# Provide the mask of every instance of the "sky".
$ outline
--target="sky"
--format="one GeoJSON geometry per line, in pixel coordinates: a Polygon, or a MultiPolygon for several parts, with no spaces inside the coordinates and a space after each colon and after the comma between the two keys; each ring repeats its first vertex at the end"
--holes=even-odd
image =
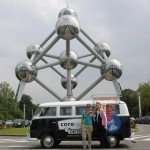
{"type": "MultiPolygon", "coordinates": [[[[105,42],[109,44],[111,48],[111,52],[110,59],[117,59],[123,66],[123,74],[118,80],[123,90],[128,89],[137,90],[140,83],[146,82],[150,80],[150,65],[149,61],[150,53],[150,8],[149,10],[150,0],[112,0],[114,1],[106,0],[0,0],[0,53],[1,51],[0,60],[0,82],[7,82],[16,93],[19,82],[15,74],[15,68],[18,63],[23,60],[29,60],[26,54],[26,50],[29,45],[36,43],[41,44],[52,31],[55,30],[55,26],[58,19],[58,15],[61,10],[66,7],[68,2],[70,8],[74,9],[78,15],[78,19],[80,26],[96,43],[101,42],[105,42]]],[[[38,71],[38,75],[37,77],[51,89],[57,93],[62,98],[66,96],[66,90],[61,87],[61,77],[49,68],[38,71]]],[[[24,94],[30,95],[33,99],[33,103],[37,104],[46,102],[57,101],[55,97],[49,93],[34,81],[33,82],[27,83],[25,87],[24,94]]],[[[89,67],[78,77],[78,85],[73,91],[73,95],[76,97],[96,80],[101,76],[100,70],[89,67]]],[[[82,99],[90,99],[92,95],[101,95],[116,94],[112,82],[110,81],[103,80],[82,99]]],[[[71,40],[71,50],[75,51],[78,55],[89,54],[89,52],[80,42],[75,39],[71,40]]],[[[59,56],[65,49],[65,40],[60,39],[48,53],[59,56]]],[[[84,39],[91,48],[94,48],[94,45],[82,35],[80,31],[79,36],[84,39]]],[[[65,75],[67,71],[56,65],[57,69],[65,75]]],[[[76,73],[78,68],[74,68],[71,73],[76,73]]],[[[45,58],[49,62],[53,62],[52,58],[45,58]]],[[[53,38],[48,41],[49,44],[53,39],[53,38]]],[[[96,61],[95,63],[100,63],[96,61]]]]}

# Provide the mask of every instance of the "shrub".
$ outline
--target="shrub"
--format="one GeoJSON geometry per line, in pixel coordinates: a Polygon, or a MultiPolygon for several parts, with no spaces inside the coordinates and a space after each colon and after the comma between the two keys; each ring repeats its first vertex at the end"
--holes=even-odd
{"type": "Polygon", "coordinates": [[[11,124],[6,124],[6,128],[12,128],[14,126],[11,124]]]}
{"type": "Polygon", "coordinates": [[[136,123],[135,120],[131,119],[130,120],[130,126],[131,128],[135,128],[136,127],[136,123]]]}

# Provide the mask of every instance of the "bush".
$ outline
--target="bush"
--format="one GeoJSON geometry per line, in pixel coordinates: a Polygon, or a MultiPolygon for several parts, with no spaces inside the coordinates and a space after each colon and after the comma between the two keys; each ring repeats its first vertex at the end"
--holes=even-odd
{"type": "Polygon", "coordinates": [[[11,124],[6,124],[6,128],[12,128],[14,126],[11,124]]]}
{"type": "Polygon", "coordinates": [[[3,124],[0,124],[0,129],[5,129],[7,127],[3,124]]]}
{"type": "Polygon", "coordinates": [[[130,126],[131,128],[135,128],[136,126],[136,121],[132,119],[130,119],[130,126]]]}

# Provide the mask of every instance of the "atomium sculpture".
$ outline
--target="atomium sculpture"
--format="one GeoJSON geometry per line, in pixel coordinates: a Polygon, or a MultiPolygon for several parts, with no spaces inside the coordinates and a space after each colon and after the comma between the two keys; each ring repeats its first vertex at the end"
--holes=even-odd
{"type": "Polygon", "coordinates": [[[110,81],[112,81],[117,93],[119,97],[121,93],[119,83],[118,85],[117,79],[119,79],[122,74],[122,64],[118,61],[114,59],[109,58],[111,51],[110,46],[106,43],[95,43],[80,27],[77,14],[72,8],[66,7],[59,12],[58,19],[56,23],[55,29],[40,45],[36,44],[33,44],[28,47],[26,52],[29,59],[18,63],[15,69],[16,76],[20,81],[16,95],[17,99],[20,99],[21,97],[26,83],[32,82],[34,80],[46,90],[60,101],[70,101],[79,100],[104,79],[110,81]],[[50,68],[49,67],[61,76],[61,83],[62,87],[66,89],[67,93],[63,99],[55,92],[43,83],[38,77],[38,72],[42,69],[50,68]],[[84,91],[77,97],[73,97],[72,89],[76,88],[78,83],[77,75],[78,77],[82,71],[83,72],[87,67],[92,67],[100,70],[101,76],[84,91]],[[93,57],[89,62],[81,61],[75,51],[70,50],[70,40],[75,39],[75,38],[89,50],[90,54],[85,55],[79,57],[87,57],[92,55],[93,57]],[[66,42],[66,50],[62,51],[59,56],[53,56],[46,53],[60,40],[58,39],[64,39],[66,42]],[[54,66],[59,65],[67,71],[67,77],[63,76],[54,66]],[[92,49],[79,35],[80,32],[94,45],[92,49]],[[72,74],[71,70],[75,68],[79,64],[84,65],[76,74],[72,74]],[[45,56],[51,58],[56,57],[57,61],[53,63],[48,63],[44,58],[45,56]],[[44,49],[43,47],[51,38],[55,34],[57,34],[56,38],[44,49]],[[43,61],[45,64],[41,66],[37,66],[39,61],[43,61]],[[97,59],[101,64],[92,64],[97,59]]]}

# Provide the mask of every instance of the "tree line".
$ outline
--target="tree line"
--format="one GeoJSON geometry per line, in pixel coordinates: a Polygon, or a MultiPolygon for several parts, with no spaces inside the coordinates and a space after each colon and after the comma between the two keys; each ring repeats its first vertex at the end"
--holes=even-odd
{"type": "Polygon", "coordinates": [[[139,117],[139,97],[140,95],[141,107],[142,116],[150,116],[150,81],[148,81],[146,82],[140,83],[138,89],[135,91],[131,89],[126,89],[122,90],[122,95],[121,100],[125,101],[128,107],[130,115],[136,118],[139,117]]]}
{"type": "MultiPolygon", "coordinates": [[[[28,96],[30,95],[23,94],[23,95],[20,101],[18,101],[15,97],[15,93],[8,83],[7,82],[4,82],[0,83],[0,120],[13,120],[17,118],[23,118],[24,108],[24,104],[25,106],[26,116],[25,116],[27,120],[31,120],[32,118],[33,113],[37,110],[38,107],[39,106],[32,103],[32,97],[28,96]]],[[[131,89],[126,89],[122,90],[122,94],[121,99],[122,101],[126,102],[127,105],[129,110],[130,116],[135,117],[135,118],[139,117],[139,94],[140,96],[141,104],[142,116],[150,115],[150,81],[146,81],[148,82],[140,83],[138,89],[135,91],[131,89]]]]}
{"type": "Polygon", "coordinates": [[[28,95],[24,94],[19,102],[15,97],[15,93],[8,83],[7,82],[4,82],[0,83],[0,120],[13,120],[17,118],[23,118],[24,114],[23,115],[24,104],[25,106],[25,112],[26,116],[25,116],[27,120],[31,120],[33,112],[34,113],[37,109],[38,107],[39,106],[32,103],[32,98],[28,95]]]}

